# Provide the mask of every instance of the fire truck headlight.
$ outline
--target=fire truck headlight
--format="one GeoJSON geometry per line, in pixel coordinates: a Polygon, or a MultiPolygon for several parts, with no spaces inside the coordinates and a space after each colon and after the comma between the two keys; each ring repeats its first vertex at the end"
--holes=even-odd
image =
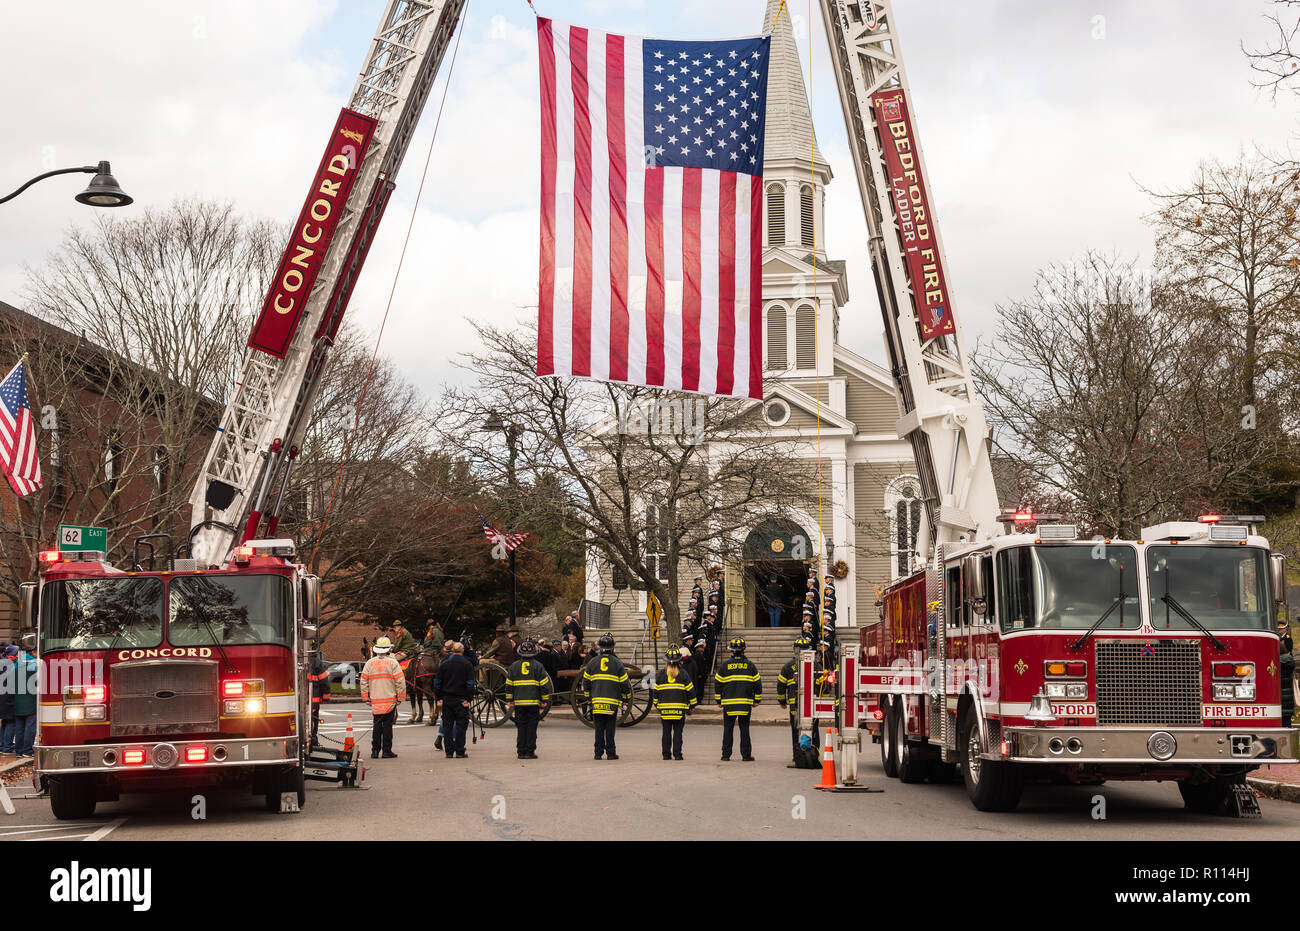
{"type": "Polygon", "coordinates": [[[1063,698],[1067,697],[1067,684],[1063,682],[1049,682],[1045,685],[1047,698],[1063,698]]]}
{"type": "Polygon", "coordinates": [[[85,709],[80,706],[66,706],[63,710],[63,720],[66,722],[79,722],[83,720],[85,716],[85,709]]]}
{"type": "Polygon", "coordinates": [[[1066,692],[1065,697],[1069,699],[1087,700],[1088,696],[1088,687],[1087,683],[1070,683],[1066,685],[1066,692]]]}
{"type": "Polygon", "coordinates": [[[1256,696],[1256,688],[1254,684],[1235,685],[1235,699],[1240,700],[1253,701],[1256,696]]]}
{"type": "Polygon", "coordinates": [[[265,704],[264,699],[258,698],[252,698],[244,701],[244,714],[260,714],[264,712],[265,708],[265,704]]]}
{"type": "Polygon", "coordinates": [[[1230,701],[1234,699],[1235,695],[1235,685],[1224,683],[1225,684],[1216,683],[1213,687],[1213,693],[1215,701],[1230,701]]]}
{"type": "Polygon", "coordinates": [[[85,720],[90,721],[103,721],[107,720],[107,706],[102,704],[89,705],[84,706],[85,720]]]}
{"type": "Polygon", "coordinates": [[[242,700],[224,700],[222,706],[222,714],[226,716],[231,716],[242,715],[244,712],[245,702],[242,700]]]}

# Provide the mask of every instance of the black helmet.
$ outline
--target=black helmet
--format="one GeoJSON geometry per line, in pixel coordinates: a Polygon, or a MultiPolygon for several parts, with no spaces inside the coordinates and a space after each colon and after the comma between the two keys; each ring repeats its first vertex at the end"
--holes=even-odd
{"type": "Polygon", "coordinates": [[[536,642],[531,638],[527,638],[522,641],[517,651],[518,656],[526,658],[531,658],[536,656],[538,652],[538,647],[536,642]]]}
{"type": "Polygon", "coordinates": [[[603,652],[613,651],[615,645],[614,638],[609,634],[604,634],[599,638],[597,646],[603,652]]]}
{"type": "Polygon", "coordinates": [[[806,637],[800,637],[794,641],[793,647],[795,651],[804,651],[813,649],[813,644],[811,639],[806,637]]]}
{"type": "Polygon", "coordinates": [[[666,662],[673,664],[679,663],[682,657],[682,653],[680,648],[674,646],[669,648],[665,653],[665,658],[666,662]]]}
{"type": "Polygon", "coordinates": [[[739,654],[743,653],[746,648],[746,643],[743,637],[735,637],[730,640],[728,646],[729,650],[734,653],[739,654]]]}

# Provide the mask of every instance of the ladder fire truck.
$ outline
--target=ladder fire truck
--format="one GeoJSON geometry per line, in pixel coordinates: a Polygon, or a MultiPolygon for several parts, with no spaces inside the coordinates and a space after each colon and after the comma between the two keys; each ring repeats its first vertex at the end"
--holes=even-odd
{"type": "Polygon", "coordinates": [[[1003,533],[990,457],[990,433],[971,375],[968,355],[949,293],[942,241],[934,215],[890,0],[820,0],[870,238],[868,245],[902,412],[897,432],[912,445],[926,510],[917,549],[925,568],[889,586],[880,600],[880,614],[839,657],[837,696],[821,696],[812,652],[798,662],[800,714],[805,729],[820,717],[840,726],[840,787],[858,786],[858,754],[863,735],[880,743],[884,772],[907,783],[954,778],[959,766],[971,801],[980,810],[1011,810],[1028,779],[1093,784],[1118,779],[1176,781],[1188,809],[1258,813],[1244,774],[1264,763],[1295,763],[1298,732],[1282,721],[1280,654],[1274,616],[1285,597],[1285,564],[1246,520],[1175,521],[1144,529],[1140,540],[1078,540],[1075,525],[1047,522],[1029,513],[1009,515],[1012,532],[1003,533]]]}
{"type": "Polygon", "coordinates": [[[389,0],[347,107],[342,110],[249,343],[243,367],[193,492],[189,558],[175,558],[169,534],[137,539],[131,567],[113,567],[102,553],[41,553],[41,580],[22,587],[21,607],[26,625],[35,628],[42,667],[36,766],[58,818],[82,819],[123,792],[163,790],[198,784],[238,783],[264,795],[273,812],[301,806],[310,730],[307,677],[318,621],[319,582],[297,558],[293,541],[275,538],[280,509],[328,354],[392,190],[395,178],[464,7],[464,0],[389,0]]]}

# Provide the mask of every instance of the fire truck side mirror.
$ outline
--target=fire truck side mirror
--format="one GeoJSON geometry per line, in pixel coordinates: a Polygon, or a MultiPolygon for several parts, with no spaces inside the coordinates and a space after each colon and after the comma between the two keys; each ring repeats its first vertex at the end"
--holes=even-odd
{"type": "Polygon", "coordinates": [[[303,606],[302,616],[305,623],[312,624],[319,620],[320,608],[320,581],[318,576],[308,575],[303,578],[302,584],[303,606]]]}
{"type": "Polygon", "coordinates": [[[1273,597],[1275,604],[1285,607],[1288,600],[1287,593],[1286,558],[1285,554],[1272,554],[1271,561],[1273,597]]]}
{"type": "Polygon", "coordinates": [[[20,584],[20,614],[22,626],[26,629],[34,629],[36,625],[36,615],[38,584],[30,582],[20,584]]]}
{"type": "Polygon", "coordinates": [[[970,601],[976,613],[983,614],[987,603],[982,566],[982,557],[977,554],[963,558],[963,577],[966,600],[970,601]]]}

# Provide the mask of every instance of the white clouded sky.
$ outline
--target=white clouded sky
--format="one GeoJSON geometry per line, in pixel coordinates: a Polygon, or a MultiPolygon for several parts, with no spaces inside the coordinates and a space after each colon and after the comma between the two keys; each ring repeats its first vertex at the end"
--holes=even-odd
{"type": "MultiPolygon", "coordinates": [[[[1150,208],[1136,183],[1162,188],[1186,180],[1202,157],[1232,158],[1241,148],[1284,149],[1296,132],[1300,107],[1288,96],[1275,104],[1255,88],[1239,43],[1260,44],[1268,37],[1265,0],[895,0],[916,115],[949,261],[954,311],[973,338],[990,331],[995,304],[1027,293],[1036,269],[1094,247],[1148,259],[1152,239],[1140,216],[1150,208]]],[[[345,102],[384,4],[381,0],[136,0],[113,4],[107,35],[102,3],[10,3],[0,44],[6,144],[0,155],[0,187],[6,192],[40,171],[107,160],[137,203],[125,211],[195,195],[231,200],[238,211],[292,222],[339,109],[345,102]]],[[[470,0],[459,57],[383,348],[426,391],[461,375],[452,366],[456,352],[473,348],[467,317],[510,324],[536,302],[538,135],[535,32],[525,0],[470,0]]],[[[819,13],[812,5],[812,97],[819,142],[837,177],[828,190],[827,243],[831,257],[849,260],[851,301],[842,317],[841,341],[871,358],[883,359],[879,315],[865,255],[865,229],[819,13]]],[[[757,33],[765,0],[534,0],[545,15],[609,31],[697,38],[757,33]]],[[[87,221],[87,210],[71,200],[87,178],[75,176],[45,181],[0,209],[0,299],[22,305],[23,265],[40,263],[69,224],[87,221]]],[[[410,217],[447,70],[445,62],[351,307],[351,317],[372,333],[377,329],[410,217]]],[[[806,0],[794,0],[791,17],[808,67],[809,11],[806,0]]]]}

